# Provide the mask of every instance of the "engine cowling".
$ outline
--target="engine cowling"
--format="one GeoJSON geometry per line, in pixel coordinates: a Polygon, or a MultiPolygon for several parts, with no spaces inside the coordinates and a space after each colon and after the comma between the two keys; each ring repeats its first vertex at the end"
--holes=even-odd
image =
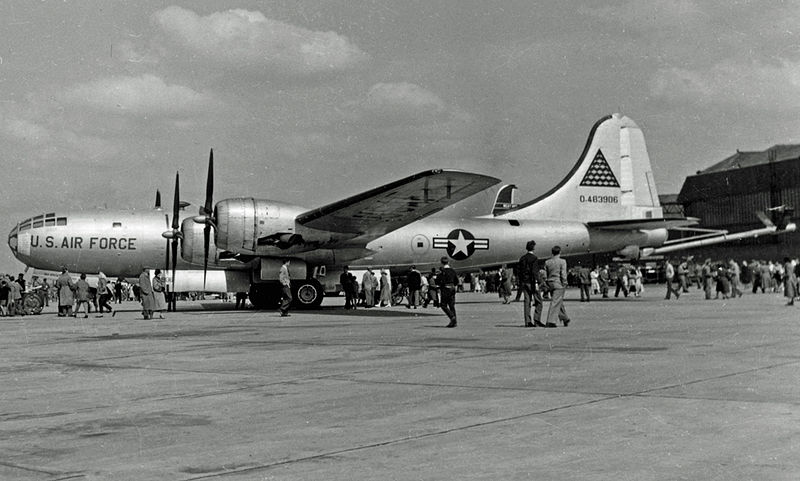
{"type": "Polygon", "coordinates": [[[301,207],[273,201],[250,198],[230,198],[217,203],[214,210],[214,217],[216,224],[214,240],[218,248],[235,253],[248,254],[258,254],[263,253],[273,247],[283,249],[302,242],[302,238],[295,233],[295,217],[306,210],[301,207]]]}
{"type": "MultiPolygon", "coordinates": [[[[181,231],[183,236],[181,242],[181,257],[186,261],[196,265],[202,266],[204,263],[204,232],[203,234],[204,225],[198,224],[190,218],[182,220],[181,231]]],[[[209,246],[209,264],[215,264],[218,259],[218,252],[213,239],[210,239],[209,246]]]]}

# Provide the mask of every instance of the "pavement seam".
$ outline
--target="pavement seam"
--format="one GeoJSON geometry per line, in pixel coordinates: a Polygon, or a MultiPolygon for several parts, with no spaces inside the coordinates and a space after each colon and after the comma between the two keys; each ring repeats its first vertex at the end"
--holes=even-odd
{"type": "Polygon", "coordinates": [[[369,449],[378,448],[446,435],[454,433],[517,420],[577,407],[594,404],[621,397],[614,395],[586,401],[559,406],[539,411],[462,426],[408,437],[373,443],[297,458],[222,472],[206,474],[198,477],[187,478],[186,481],[217,478],[226,476],[271,469],[280,466],[333,457],[340,455],[369,449]]]}

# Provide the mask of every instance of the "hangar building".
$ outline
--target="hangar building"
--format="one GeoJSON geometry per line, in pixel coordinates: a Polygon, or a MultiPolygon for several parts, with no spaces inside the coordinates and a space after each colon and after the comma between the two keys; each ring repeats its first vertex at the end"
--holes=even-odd
{"type": "MultiPolygon", "coordinates": [[[[723,229],[734,232],[760,228],[764,226],[755,213],[758,211],[766,212],[776,224],[784,220],[784,212],[770,208],[784,206],[790,210],[796,208],[800,213],[800,145],[776,145],[764,151],[750,152],[738,151],[733,155],[692,176],[687,177],[677,198],[677,203],[681,205],[686,216],[701,218],[700,226],[705,227],[723,229]]],[[[794,233],[750,239],[690,250],[687,254],[718,259],[724,258],[782,260],[784,256],[795,257],[800,256],[800,233],[794,233]]]]}

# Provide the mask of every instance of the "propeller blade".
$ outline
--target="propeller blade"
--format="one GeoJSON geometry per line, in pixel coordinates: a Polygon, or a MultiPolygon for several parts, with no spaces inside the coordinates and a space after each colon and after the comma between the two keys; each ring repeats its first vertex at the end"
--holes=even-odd
{"type": "Polygon", "coordinates": [[[172,244],[172,262],[171,266],[172,270],[172,280],[173,290],[174,292],[175,280],[175,275],[178,253],[177,255],[178,249],[178,239],[173,237],[172,244]]]}
{"type": "MultiPolygon", "coordinates": [[[[168,238],[166,239],[165,254],[165,272],[166,272],[170,264],[170,255],[169,246],[170,242],[168,238]]],[[[165,220],[168,230],[170,226],[168,214],[165,214],[165,220]]]]}
{"type": "Polygon", "coordinates": [[[210,216],[212,214],[212,210],[213,184],[214,184],[213,177],[213,149],[210,150],[208,169],[206,191],[206,195],[204,207],[205,214],[210,216]]]}
{"type": "Polygon", "coordinates": [[[204,289],[206,284],[208,261],[210,238],[211,225],[213,222],[212,216],[213,188],[213,149],[210,149],[208,169],[205,202],[203,208],[203,213],[206,217],[204,231],[204,289]]]}
{"type": "Polygon", "coordinates": [[[179,184],[179,172],[176,172],[175,184],[174,197],[173,208],[172,229],[175,230],[179,228],[178,218],[179,216],[180,203],[179,184]]]}
{"type": "Polygon", "coordinates": [[[207,224],[204,228],[204,285],[205,290],[207,273],[208,261],[209,248],[210,238],[210,233],[211,227],[207,224]]]}
{"type": "Polygon", "coordinates": [[[157,190],[156,192],[155,205],[155,209],[160,209],[161,207],[161,197],[160,190],[157,190]]]}
{"type": "MultiPolygon", "coordinates": [[[[181,235],[179,228],[180,195],[179,186],[179,172],[176,171],[173,207],[173,214],[171,227],[173,233],[171,247],[171,252],[172,256],[171,263],[171,274],[173,289],[174,289],[176,266],[178,253],[178,239],[181,235]]],[[[168,248],[170,247],[168,242],[168,248]]]]}

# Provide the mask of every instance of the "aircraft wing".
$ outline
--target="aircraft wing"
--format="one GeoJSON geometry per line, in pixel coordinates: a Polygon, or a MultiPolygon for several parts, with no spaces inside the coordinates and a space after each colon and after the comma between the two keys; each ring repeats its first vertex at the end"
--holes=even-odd
{"type": "Polygon", "coordinates": [[[500,182],[500,180],[486,175],[452,170],[437,169],[422,172],[322,207],[300,214],[296,219],[299,224],[310,228],[348,234],[378,237],[405,225],[428,216],[486,189],[500,182]]]}
{"type": "Polygon", "coordinates": [[[587,222],[588,227],[604,230],[648,230],[662,228],[671,229],[679,227],[684,227],[697,224],[699,220],[698,218],[688,217],[687,218],[665,219],[636,219],[621,221],[609,221],[587,222]]]}

